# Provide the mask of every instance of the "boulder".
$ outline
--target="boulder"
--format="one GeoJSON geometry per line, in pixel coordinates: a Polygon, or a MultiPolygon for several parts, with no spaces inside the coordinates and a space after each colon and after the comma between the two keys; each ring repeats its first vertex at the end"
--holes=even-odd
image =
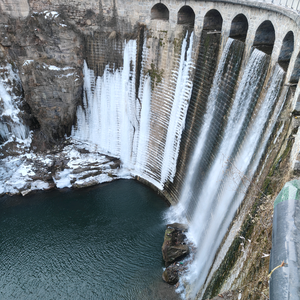
{"type": "Polygon", "coordinates": [[[162,275],[162,279],[167,283],[171,285],[175,285],[179,280],[179,276],[177,267],[175,266],[177,265],[172,265],[165,269],[165,270],[162,275]]]}
{"type": "Polygon", "coordinates": [[[175,261],[181,260],[182,259],[189,254],[189,248],[187,244],[185,243],[186,235],[183,233],[187,231],[187,226],[183,224],[175,223],[173,224],[168,224],[165,232],[164,241],[162,248],[162,252],[164,261],[165,261],[165,265],[168,266],[175,261]]]}

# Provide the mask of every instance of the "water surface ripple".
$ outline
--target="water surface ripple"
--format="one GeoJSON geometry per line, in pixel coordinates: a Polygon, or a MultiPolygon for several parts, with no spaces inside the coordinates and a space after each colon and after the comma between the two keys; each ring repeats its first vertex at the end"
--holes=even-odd
{"type": "Polygon", "coordinates": [[[22,198],[18,197],[2,198],[0,202],[0,218],[1,222],[0,241],[0,299],[168,299],[163,290],[167,288],[161,282],[162,265],[161,248],[164,233],[163,214],[168,207],[153,191],[137,182],[130,180],[120,180],[92,189],[44,192],[22,198]]]}

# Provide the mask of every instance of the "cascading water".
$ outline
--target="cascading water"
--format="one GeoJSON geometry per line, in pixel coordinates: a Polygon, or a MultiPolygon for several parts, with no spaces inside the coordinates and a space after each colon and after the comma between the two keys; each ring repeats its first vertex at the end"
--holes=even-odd
{"type": "MultiPolygon", "coordinates": [[[[277,66],[272,78],[267,94],[263,101],[259,103],[254,114],[253,111],[261,90],[267,70],[268,62],[268,57],[258,50],[254,49],[245,70],[234,101],[229,113],[228,120],[222,141],[208,171],[200,185],[196,208],[191,216],[190,229],[190,236],[197,246],[197,251],[195,259],[191,266],[187,279],[192,285],[192,291],[190,297],[193,298],[203,285],[212,263],[217,250],[238,207],[244,197],[244,192],[249,187],[244,185],[243,175],[251,180],[272,131],[271,125],[264,135],[265,129],[275,102],[278,97],[284,75],[281,68],[277,66]],[[238,176],[234,176],[233,172],[238,172],[238,176]]],[[[182,198],[185,206],[179,205],[179,212],[188,211],[188,206],[195,200],[187,199],[185,194],[182,198]]],[[[188,170],[196,176],[199,170],[188,170]]],[[[198,166],[197,162],[188,168],[198,166]]],[[[277,118],[273,118],[273,126],[277,118]]],[[[195,188],[190,185],[191,190],[195,188]]],[[[200,150],[196,148],[195,152],[200,150]]]]}
{"type": "MultiPolygon", "coordinates": [[[[267,62],[265,54],[255,49],[251,56],[246,68],[229,115],[228,121],[222,141],[217,154],[208,173],[206,175],[205,179],[201,185],[201,191],[194,200],[198,204],[193,216],[191,230],[193,236],[197,236],[196,243],[198,243],[197,239],[203,238],[202,234],[207,226],[207,222],[211,219],[212,209],[218,200],[219,187],[226,176],[226,168],[224,165],[227,159],[230,159],[236,152],[240,142],[240,139],[247,127],[252,112],[259,95],[257,91],[263,81],[267,62]],[[201,199],[208,199],[202,203],[201,199]],[[204,221],[199,223],[199,218],[204,221]]],[[[200,160],[201,156],[197,158],[200,160]]]]}
{"type": "MultiPolygon", "coordinates": [[[[209,135],[212,124],[217,125],[218,121],[216,118],[216,113],[219,120],[223,120],[223,116],[218,115],[219,111],[218,110],[220,106],[228,106],[232,95],[234,84],[225,86],[229,78],[234,82],[238,74],[239,69],[242,57],[242,52],[239,45],[234,40],[229,38],[227,42],[220,60],[216,74],[214,78],[213,85],[208,100],[206,112],[203,118],[204,119],[203,123],[194,152],[190,161],[188,169],[181,194],[181,198],[179,203],[170,214],[185,219],[186,217],[190,218],[189,207],[189,203],[191,202],[195,203],[198,191],[197,187],[200,181],[196,179],[199,172],[199,165],[201,160],[205,154],[206,142],[210,137],[209,135]],[[235,56],[239,58],[235,61],[234,61],[232,69],[227,68],[228,65],[235,56]],[[225,94],[225,87],[229,90],[225,94]],[[235,50],[239,50],[237,54],[235,50]]],[[[223,125],[219,123],[220,127],[223,125]]]]}
{"type": "MultiPolygon", "coordinates": [[[[217,230],[218,234],[216,241],[221,241],[227,227],[243,199],[258,166],[274,128],[276,122],[287,97],[278,100],[285,73],[277,63],[268,85],[267,93],[263,100],[254,111],[253,116],[245,134],[238,153],[235,158],[226,165],[226,177],[223,183],[222,197],[223,195],[231,201],[227,208],[221,207],[214,212],[216,217],[222,219],[217,230]]],[[[203,298],[206,298],[206,293],[203,298]]]]}

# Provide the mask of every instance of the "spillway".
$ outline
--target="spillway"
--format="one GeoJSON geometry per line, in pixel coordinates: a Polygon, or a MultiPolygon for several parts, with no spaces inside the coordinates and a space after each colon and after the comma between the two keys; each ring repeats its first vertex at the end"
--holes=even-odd
{"type": "Polygon", "coordinates": [[[84,92],[83,105],[78,107],[76,125],[73,129],[72,138],[90,143],[101,152],[120,158],[123,166],[133,175],[143,179],[162,191],[166,191],[178,203],[168,211],[167,220],[172,221],[189,222],[189,237],[197,247],[196,256],[185,279],[192,287],[189,297],[193,298],[202,289],[218,249],[237,210],[243,199],[249,184],[244,182],[246,177],[249,183],[257,168],[281,108],[275,108],[285,74],[278,64],[271,77],[266,81],[270,59],[268,55],[253,47],[249,58],[244,57],[245,43],[229,38],[216,65],[220,44],[220,35],[203,31],[200,39],[195,41],[192,33],[187,31],[182,38],[179,51],[174,54],[168,70],[161,71],[153,62],[153,58],[164,61],[164,56],[168,52],[167,46],[157,45],[154,39],[143,39],[141,51],[141,71],[136,73],[137,59],[137,43],[131,40],[123,44],[123,67],[111,68],[107,64],[102,76],[98,76],[84,63],[84,92]],[[264,85],[268,86],[267,93],[261,93],[264,85]],[[207,48],[215,55],[212,60],[207,48]],[[140,75],[137,81],[134,74],[140,75]],[[272,117],[274,109],[277,115],[272,117]],[[198,50],[198,58],[194,55],[198,50]],[[270,117],[273,121],[268,124],[270,117]]]}

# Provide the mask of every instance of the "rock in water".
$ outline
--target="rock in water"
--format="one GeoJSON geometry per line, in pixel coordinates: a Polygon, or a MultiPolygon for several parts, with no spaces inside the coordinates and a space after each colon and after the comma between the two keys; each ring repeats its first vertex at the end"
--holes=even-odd
{"type": "Polygon", "coordinates": [[[172,265],[165,269],[165,270],[162,275],[163,280],[167,283],[171,285],[175,285],[179,280],[178,269],[173,265],[172,265]]]}
{"type": "Polygon", "coordinates": [[[162,248],[162,252],[164,261],[165,261],[165,265],[168,266],[175,261],[181,260],[182,259],[187,255],[189,254],[189,248],[187,244],[185,242],[186,235],[183,233],[187,231],[187,226],[183,224],[175,223],[171,224],[168,224],[165,232],[164,241],[162,248]]]}

